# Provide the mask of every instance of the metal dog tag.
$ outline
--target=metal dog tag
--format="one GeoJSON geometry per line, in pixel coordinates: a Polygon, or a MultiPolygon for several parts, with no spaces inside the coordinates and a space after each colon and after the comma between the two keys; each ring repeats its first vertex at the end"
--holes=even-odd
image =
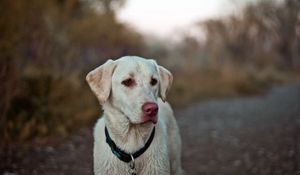
{"type": "Polygon", "coordinates": [[[129,170],[128,171],[130,175],[137,175],[136,168],[135,167],[135,163],[134,159],[132,155],[130,155],[132,160],[129,162],[129,170]]]}

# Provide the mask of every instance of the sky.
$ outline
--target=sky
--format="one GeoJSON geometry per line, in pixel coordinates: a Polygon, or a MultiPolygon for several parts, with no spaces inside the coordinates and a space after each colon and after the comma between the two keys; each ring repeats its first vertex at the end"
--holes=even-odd
{"type": "MultiPolygon", "coordinates": [[[[121,11],[119,11],[118,18],[122,21],[129,24],[135,28],[139,31],[144,33],[153,34],[159,36],[170,36],[174,34],[179,31],[184,31],[191,27],[195,23],[206,19],[213,18],[217,18],[227,14],[234,13],[238,5],[237,0],[170,0],[127,0],[127,2],[121,11]]],[[[243,0],[244,3],[247,0],[243,0]]]]}

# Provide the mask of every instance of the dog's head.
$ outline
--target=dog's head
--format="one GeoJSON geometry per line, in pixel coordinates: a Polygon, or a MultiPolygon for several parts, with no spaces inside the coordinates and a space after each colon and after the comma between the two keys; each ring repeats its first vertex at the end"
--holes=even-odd
{"type": "Polygon", "coordinates": [[[171,73],[161,66],[157,65],[154,60],[149,60],[134,56],[125,56],[115,61],[109,60],[105,63],[89,73],[86,78],[89,85],[101,104],[109,103],[123,113],[128,119],[130,123],[137,124],[148,122],[150,121],[156,124],[157,120],[158,106],[157,101],[159,97],[164,101],[166,99],[166,95],[172,83],[173,78],[171,73]]]}

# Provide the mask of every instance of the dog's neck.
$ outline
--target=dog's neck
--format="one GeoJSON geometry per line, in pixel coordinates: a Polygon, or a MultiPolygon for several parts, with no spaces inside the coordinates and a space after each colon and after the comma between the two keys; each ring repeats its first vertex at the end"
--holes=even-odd
{"type": "Polygon", "coordinates": [[[116,144],[119,148],[129,153],[132,153],[143,147],[147,141],[150,136],[152,130],[154,126],[155,125],[150,122],[142,124],[134,124],[130,123],[128,117],[124,115],[121,111],[111,106],[111,104],[105,104],[104,106],[103,104],[105,124],[112,139],[116,144]]]}

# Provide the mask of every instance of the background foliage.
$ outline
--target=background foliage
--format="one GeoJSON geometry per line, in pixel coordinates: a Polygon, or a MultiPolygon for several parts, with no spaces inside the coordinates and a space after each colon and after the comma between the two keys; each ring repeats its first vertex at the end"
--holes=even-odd
{"type": "Polygon", "coordinates": [[[43,1],[35,0],[27,1],[19,0],[13,1],[5,0],[1,1],[0,18],[1,78],[1,91],[2,95],[1,106],[1,134],[6,142],[11,142],[17,140],[24,140],[52,135],[65,135],[73,128],[87,124],[94,120],[99,114],[99,106],[85,83],[85,75],[87,71],[104,62],[107,58],[111,58],[132,53],[140,54],[143,48],[142,36],[127,26],[117,21],[111,3],[124,3],[120,1],[102,1],[104,9],[100,11],[96,11],[90,8],[92,2],[72,0],[47,0],[43,1]]]}

